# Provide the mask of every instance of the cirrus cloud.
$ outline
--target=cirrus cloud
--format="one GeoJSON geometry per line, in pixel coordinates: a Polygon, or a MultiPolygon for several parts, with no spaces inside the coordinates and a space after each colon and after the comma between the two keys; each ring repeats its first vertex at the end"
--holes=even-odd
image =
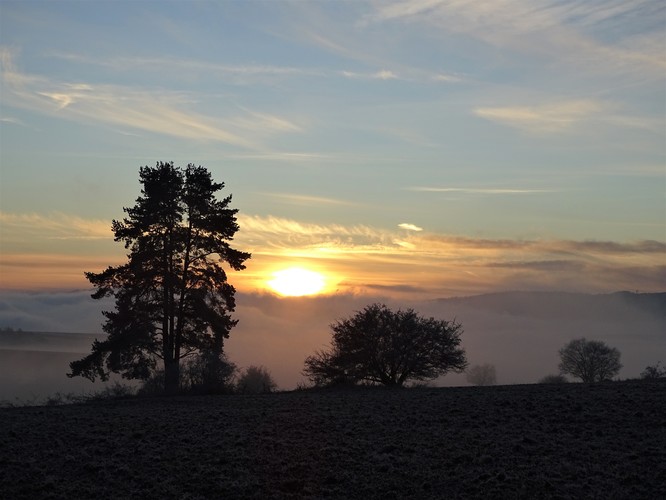
{"type": "Polygon", "coordinates": [[[242,149],[266,150],[256,139],[279,133],[301,132],[301,127],[284,118],[232,106],[240,112],[219,117],[208,116],[192,110],[197,100],[195,95],[185,92],[144,89],[119,85],[56,81],[39,75],[27,75],[18,70],[14,61],[15,52],[3,46],[0,50],[1,81],[3,90],[3,98],[8,105],[72,120],[132,128],[200,142],[218,142],[242,149]]]}

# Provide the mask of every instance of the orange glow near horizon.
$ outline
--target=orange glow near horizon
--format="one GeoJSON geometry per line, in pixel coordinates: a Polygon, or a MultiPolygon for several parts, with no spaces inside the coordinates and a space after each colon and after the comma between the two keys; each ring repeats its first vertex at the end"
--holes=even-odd
{"type": "MultiPolygon", "coordinates": [[[[239,248],[251,251],[252,259],[247,262],[247,269],[227,271],[229,283],[243,294],[272,294],[278,297],[323,297],[341,294],[363,295],[392,299],[426,299],[477,294],[516,289],[584,291],[590,293],[608,293],[622,289],[631,290],[640,282],[642,292],[661,292],[664,288],[659,272],[663,259],[664,244],[660,242],[597,242],[558,240],[497,240],[450,236],[424,235],[411,236],[407,246],[401,238],[390,243],[386,237],[375,244],[354,244],[346,242],[337,246],[325,242],[316,246],[308,240],[291,246],[289,241],[260,239],[261,234],[253,241],[238,240],[239,248]]],[[[0,257],[0,290],[33,291],[67,289],[90,289],[91,285],[84,276],[85,271],[100,272],[110,265],[120,265],[127,261],[123,249],[112,242],[85,239],[63,240],[36,231],[28,234],[18,233],[4,241],[0,257]]]]}
{"type": "Polygon", "coordinates": [[[273,279],[266,282],[268,286],[274,291],[283,296],[294,296],[292,297],[315,295],[322,293],[326,287],[326,280],[323,274],[315,271],[299,267],[291,267],[273,273],[273,279]]]}

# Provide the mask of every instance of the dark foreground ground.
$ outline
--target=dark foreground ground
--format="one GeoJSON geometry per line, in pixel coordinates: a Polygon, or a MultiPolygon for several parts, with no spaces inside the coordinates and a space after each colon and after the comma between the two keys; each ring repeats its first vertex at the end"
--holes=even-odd
{"type": "Polygon", "coordinates": [[[348,392],[298,392],[259,396],[214,396],[119,400],[67,406],[8,408],[0,409],[0,499],[75,498],[384,498],[594,498],[653,499],[666,498],[666,382],[618,382],[591,386],[579,384],[427,389],[393,391],[360,389],[348,392]]]}

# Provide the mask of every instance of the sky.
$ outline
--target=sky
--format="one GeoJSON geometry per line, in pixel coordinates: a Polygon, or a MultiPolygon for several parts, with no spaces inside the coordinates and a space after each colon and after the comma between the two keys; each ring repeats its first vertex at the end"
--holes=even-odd
{"type": "MultiPolygon", "coordinates": [[[[328,1],[161,2],[99,1],[0,1],[0,289],[5,313],[21,301],[16,294],[69,293],[89,289],[83,273],[125,262],[125,249],[113,241],[110,226],[139,195],[138,168],[161,161],[202,165],[232,194],[240,228],[233,245],[252,254],[245,271],[228,273],[231,283],[244,295],[274,311],[276,273],[292,267],[318,273],[323,285],[315,311],[326,311],[323,325],[375,299],[402,303],[509,290],[608,293],[623,290],[654,292],[666,290],[666,5],[658,0],[328,1]]],[[[56,316],[39,319],[43,329],[67,329],[56,316]]],[[[247,316],[239,300],[239,315],[247,316]]]]}
{"type": "Polygon", "coordinates": [[[124,261],[124,248],[112,241],[109,223],[139,196],[138,167],[162,161],[205,166],[233,197],[232,206],[240,210],[236,247],[254,254],[247,270],[232,277],[240,291],[268,291],[272,273],[294,265],[324,274],[327,293],[385,294],[406,297],[443,297],[501,290],[658,291],[666,282],[666,7],[660,1],[541,1],[255,2],[4,1],[0,2],[1,132],[0,270],[3,289],[69,289],[87,286],[82,273],[124,261]]]}

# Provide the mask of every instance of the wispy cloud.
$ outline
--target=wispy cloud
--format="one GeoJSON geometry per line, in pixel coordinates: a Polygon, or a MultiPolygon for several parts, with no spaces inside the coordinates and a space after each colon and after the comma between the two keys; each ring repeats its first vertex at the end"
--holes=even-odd
{"type": "MultiPolygon", "coordinates": [[[[224,78],[225,82],[238,85],[273,84],[279,79],[308,77],[315,78],[330,78],[342,76],[346,78],[368,80],[393,80],[402,78],[394,71],[383,68],[376,71],[364,72],[307,67],[285,66],[251,64],[237,65],[229,65],[193,59],[182,59],[167,57],[114,57],[106,58],[92,57],[81,54],[74,53],[52,52],[50,56],[72,62],[100,66],[117,72],[140,71],[167,71],[171,73],[187,75],[191,79],[193,74],[209,77],[215,75],[224,78]]],[[[462,80],[459,76],[441,73],[432,75],[431,80],[436,81],[454,83],[462,80]]]]}
{"type": "Polygon", "coordinates": [[[489,263],[488,267],[508,268],[515,269],[535,271],[556,272],[583,271],[585,267],[584,263],[576,261],[566,260],[547,260],[545,261],[528,261],[524,262],[520,261],[509,261],[505,262],[489,263]]]}
{"type": "Polygon", "coordinates": [[[326,154],[298,152],[290,152],[268,151],[270,152],[250,153],[240,153],[227,155],[227,158],[243,160],[268,160],[275,161],[298,162],[305,162],[310,163],[314,161],[339,161],[339,156],[334,156],[326,154]]]}
{"type": "MultiPolygon", "coordinates": [[[[359,249],[370,251],[373,247],[378,251],[401,251],[402,243],[406,241],[423,252],[447,254],[450,249],[457,248],[466,254],[470,251],[521,252],[556,255],[595,256],[666,255],[666,242],[651,240],[634,242],[555,240],[489,239],[451,235],[421,234],[423,228],[411,223],[400,223],[396,227],[409,231],[407,239],[404,234],[366,225],[314,224],[280,217],[248,215],[240,213],[238,218],[241,229],[237,236],[238,241],[257,243],[258,247],[269,249],[319,249],[324,250],[328,247],[338,250],[348,249],[353,254],[359,249]]],[[[80,216],[58,212],[42,214],[38,213],[11,213],[0,210],[0,227],[5,235],[18,230],[24,230],[43,239],[111,239],[110,220],[88,219],[80,216]]],[[[295,195],[273,194],[307,202],[327,204],[345,204],[345,200],[295,195]]]]}
{"type": "Polygon", "coordinates": [[[272,83],[278,78],[293,77],[318,77],[325,76],[331,73],[321,69],[290,66],[285,66],[250,64],[231,65],[194,59],[183,59],[171,57],[155,57],[117,56],[105,58],[94,57],[79,53],[52,51],[49,56],[71,62],[104,67],[119,72],[150,71],[167,71],[175,75],[182,74],[191,78],[193,74],[210,76],[212,75],[225,78],[225,82],[235,84],[249,84],[272,83]]]}
{"type": "Polygon", "coordinates": [[[610,257],[615,256],[648,256],[666,253],[666,242],[653,241],[625,242],[598,241],[496,239],[475,238],[455,235],[420,234],[420,227],[410,223],[402,223],[397,226],[410,231],[408,239],[404,235],[387,230],[365,225],[348,226],[335,224],[311,224],[285,218],[242,215],[238,216],[241,228],[240,239],[250,238],[254,241],[270,241],[270,248],[294,248],[324,249],[330,244],[337,250],[349,249],[353,253],[359,248],[370,251],[373,247],[378,251],[400,252],[404,241],[408,242],[424,254],[448,256],[451,250],[461,250],[461,256],[469,257],[471,251],[478,251],[480,255],[485,255],[489,252],[507,254],[515,252],[523,252],[544,255],[589,255],[610,257]]]}
{"type": "Polygon", "coordinates": [[[547,57],[559,63],[573,66],[585,72],[604,72],[631,78],[644,78],[646,71],[654,79],[663,77],[663,71],[666,66],[666,55],[663,50],[663,22],[664,10],[660,0],[642,0],[634,2],[609,2],[574,0],[559,2],[547,0],[511,0],[492,2],[482,2],[471,0],[452,2],[440,0],[403,0],[377,4],[375,12],[365,17],[368,22],[403,21],[433,26],[445,32],[463,33],[496,46],[547,57]],[[605,28],[611,29],[612,37],[600,37],[597,33],[605,28]],[[639,29],[643,34],[638,41],[630,34],[639,29]],[[622,31],[617,29],[619,22],[623,27],[622,31]]]}
{"type": "Polygon", "coordinates": [[[301,132],[302,128],[295,124],[283,118],[268,114],[253,111],[246,108],[241,108],[247,115],[230,119],[230,124],[236,128],[240,128],[249,131],[254,131],[258,133],[265,132],[301,132]]]}
{"type": "Polygon", "coordinates": [[[314,262],[321,269],[327,270],[340,277],[341,286],[360,292],[378,287],[413,286],[428,294],[465,293],[536,287],[540,289],[563,289],[601,292],[623,289],[662,290],[666,270],[662,257],[666,252],[666,243],[655,241],[621,242],[598,241],[488,239],[451,235],[440,235],[412,230],[408,222],[398,227],[408,234],[364,226],[311,225],[283,219],[254,217],[240,221],[243,235],[237,241],[251,243],[258,259],[255,266],[262,262],[275,266],[290,259],[314,262]]]}
{"type": "Polygon", "coordinates": [[[0,289],[26,289],[35,290],[86,287],[83,271],[100,270],[109,265],[119,263],[122,259],[123,253],[120,247],[114,256],[113,239],[110,220],[91,219],[61,212],[43,213],[11,213],[0,210],[0,289]],[[100,255],[101,242],[109,243],[108,252],[100,255]]]}
{"type": "Polygon", "coordinates": [[[528,106],[492,107],[478,107],[473,111],[477,116],[517,128],[532,133],[546,133],[561,132],[569,130],[575,125],[583,121],[589,120],[603,111],[604,107],[601,103],[590,100],[575,100],[552,104],[528,106]]]}
{"type": "Polygon", "coordinates": [[[652,240],[647,240],[633,243],[623,243],[608,241],[565,241],[558,244],[554,245],[555,249],[562,248],[564,251],[606,254],[661,254],[666,256],[666,243],[652,240]]]}
{"type": "Polygon", "coordinates": [[[239,214],[238,220],[242,229],[237,239],[251,238],[253,242],[265,242],[268,248],[290,250],[318,249],[325,252],[329,249],[334,249],[362,247],[367,248],[375,246],[383,248],[390,244],[395,237],[391,233],[365,225],[319,224],[305,223],[291,219],[269,216],[256,216],[239,214]]]}
{"type": "Polygon", "coordinates": [[[80,255],[38,251],[34,252],[12,253],[0,253],[0,274],[3,278],[0,284],[0,291],[7,290],[21,290],[40,291],[56,289],[62,290],[88,288],[89,284],[84,276],[84,272],[89,271],[98,272],[110,265],[118,265],[123,262],[122,255],[111,256],[94,254],[88,255],[80,255]]]}
{"type": "Polygon", "coordinates": [[[432,76],[432,80],[436,82],[453,83],[458,83],[464,81],[464,78],[458,75],[448,74],[443,74],[439,73],[441,74],[436,74],[432,76]]]}
{"type": "Polygon", "coordinates": [[[342,71],[341,74],[347,78],[358,79],[390,80],[400,79],[397,74],[389,70],[384,69],[373,73],[363,73],[347,71],[342,71]]]}
{"type": "Polygon", "coordinates": [[[398,0],[372,3],[356,11],[358,16],[353,30],[335,23],[323,24],[323,13],[309,17],[320,29],[317,36],[311,35],[309,40],[370,68],[390,68],[390,71],[344,71],[344,77],[369,80],[383,78],[414,82],[470,83],[469,88],[484,85],[483,103],[470,104],[471,112],[476,116],[532,134],[557,134],[613,128],[641,129],[661,135],[664,127],[663,117],[658,112],[640,111],[627,96],[627,89],[660,93],[666,68],[666,53],[663,49],[663,20],[666,13],[660,0],[641,0],[634,2],[591,0],[503,0],[494,2],[467,0],[453,2],[441,0],[398,0]],[[463,50],[480,42],[503,54],[499,60],[487,60],[477,52],[472,55],[479,61],[476,74],[462,76],[445,68],[417,68],[413,61],[401,59],[400,54],[381,49],[380,34],[397,26],[410,35],[401,40],[406,46],[425,32],[429,41],[439,36],[449,42],[451,37],[464,37],[470,43],[462,44],[463,50]],[[503,86],[493,84],[494,73],[501,70],[503,86]]]}
{"type": "Polygon", "coordinates": [[[286,193],[262,193],[262,195],[278,199],[291,204],[304,205],[327,205],[350,206],[358,205],[357,203],[347,200],[316,196],[286,193]]]}
{"type": "Polygon", "coordinates": [[[406,230],[419,232],[423,230],[424,229],[420,227],[410,223],[402,223],[398,224],[398,228],[399,227],[406,230]]]}
{"type": "Polygon", "coordinates": [[[411,191],[439,193],[453,193],[489,195],[502,195],[550,193],[555,192],[554,190],[548,189],[536,189],[514,188],[471,188],[449,187],[436,187],[416,186],[407,188],[407,189],[411,191]]]}
{"type": "Polygon", "coordinates": [[[525,32],[570,24],[583,27],[594,26],[610,20],[639,15],[648,16],[663,14],[664,10],[662,3],[652,0],[641,0],[633,2],[615,2],[571,0],[559,2],[544,0],[529,1],[525,0],[507,0],[500,2],[475,2],[471,0],[465,0],[452,3],[445,0],[398,0],[381,4],[373,17],[386,20],[419,16],[432,16],[444,11],[458,12],[459,16],[477,20],[479,24],[490,24],[494,22],[525,32]]]}
{"type": "Polygon", "coordinates": [[[490,107],[478,107],[473,110],[474,114],[485,119],[523,130],[531,134],[542,134],[580,131],[580,125],[588,126],[593,124],[602,125],[610,125],[622,128],[633,128],[649,130],[662,134],[664,126],[664,120],[655,118],[623,114],[607,103],[588,99],[562,101],[546,104],[490,107]]]}
{"type": "Polygon", "coordinates": [[[77,240],[86,239],[108,239],[112,237],[110,221],[88,219],[75,215],[56,212],[47,214],[29,213],[13,213],[0,211],[0,228],[6,239],[11,234],[19,233],[32,235],[32,237],[37,236],[41,239],[77,240]]]}
{"type": "Polygon", "coordinates": [[[560,255],[565,254],[609,255],[648,255],[666,253],[666,242],[647,240],[635,242],[621,242],[586,240],[581,241],[571,240],[533,240],[511,239],[491,239],[444,235],[436,235],[431,234],[422,236],[424,240],[428,241],[430,245],[447,247],[451,245],[467,249],[491,250],[541,252],[560,255]]]}
{"type": "Polygon", "coordinates": [[[0,117],[0,122],[2,123],[6,123],[23,126],[27,126],[22,121],[16,118],[12,117],[0,117]]]}
{"type": "Polygon", "coordinates": [[[39,76],[22,74],[14,66],[12,52],[5,48],[2,52],[2,83],[7,104],[69,119],[138,129],[198,141],[215,141],[246,149],[258,150],[263,149],[257,142],[255,138],[277,133],[298,132],[300,127],[283,118],[267,114],[244,110],[234,116],[218,117],[207,116],[190,110],[194,100],[191,94],[151,89],[139,90],[118,85],[59,82],[39,76]]]}

